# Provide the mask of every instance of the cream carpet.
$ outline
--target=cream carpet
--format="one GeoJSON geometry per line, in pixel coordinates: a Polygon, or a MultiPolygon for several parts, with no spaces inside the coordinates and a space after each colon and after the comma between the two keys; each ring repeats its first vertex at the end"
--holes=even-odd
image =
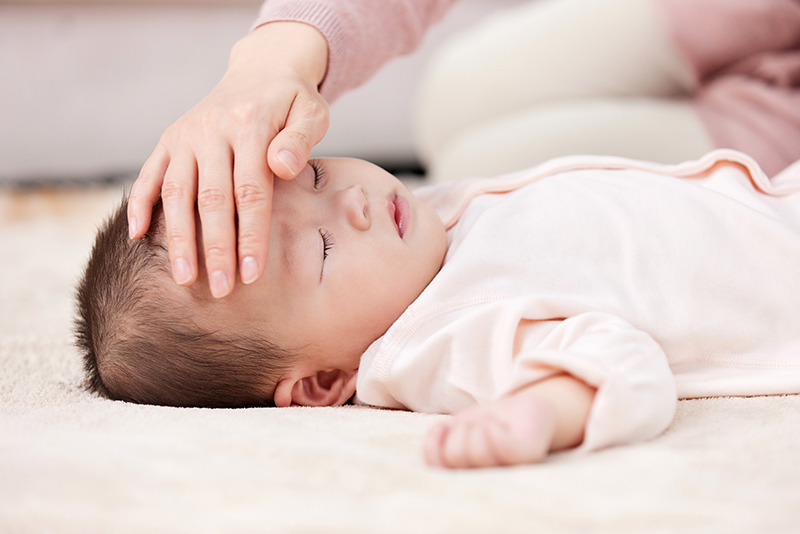
{"type": "Polygon", "coordinates": [[[439,416],[363,408],[210,410],[139,406],[97,398],[82,390],[81,362],[72,342],[73,288],[90,248],[95,227],[122,195],[118,186],[90,189],[22,192],[0,191],[0,533],[178,533],[255,532],[318,533],[549,532],[668,533],[765,533],[800,532],[800,396],[704,399],[680,402],[675,422],[665,434],[651,442],[613,449],[586,456],[555,455],[542,465],[457,473],[425,467],[420,447],[426,430],[439,416]]]}

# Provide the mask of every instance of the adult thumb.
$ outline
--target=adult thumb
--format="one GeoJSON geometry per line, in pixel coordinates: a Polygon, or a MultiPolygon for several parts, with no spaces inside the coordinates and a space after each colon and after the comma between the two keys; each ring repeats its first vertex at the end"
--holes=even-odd
{"type": "Polygon", "coordinates": [[[329,116],[328,105],[319,95],[316,99],[309,99],[304,102],[295,102],[291,109],[284,128],[273,138],[268,150],[268,164],[273,173],[281,179],[292,179],[304,168],[310,156],[311,150],[326,134],[329,124],[329,116]]]}

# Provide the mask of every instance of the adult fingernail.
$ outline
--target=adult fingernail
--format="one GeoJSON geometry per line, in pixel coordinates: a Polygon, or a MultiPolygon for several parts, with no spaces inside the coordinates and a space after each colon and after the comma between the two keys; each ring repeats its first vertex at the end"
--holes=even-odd
{"type": "Polygon", "coordinates": [[[241,265],[240,269],[242,282],[246,284],[252,283],[256,279],[258,272],[258,266],[254,257],[248,256],[243,259],[241,265]]]}
{"type": "Polygon", "coordinates": [[[184,258],[179,258],[174,261],[173,272],[174,278],[177,283],[181,285],[187,283],[191,280],[191,273],[188,262],[184,258]]]}
{"type": "Polygon", "coordinates": [[[138,226],[138,222],[136,217],[131,217],[128,222],[129,228],[129,239],[133,239],[137,232],[138,226]]]}
{"type": "Polygon", "coordinates": [[[280,161],[295,175],[299,170],[299,162],[294,154],[287,150],[280,150],[277,156],[280,161]]]}
{"type": "Polygon", "coordinates": [[[229,288],[227,278],[224,272],[218,270],[213,272],[211,276],[210,283],[210,287],[212,295],[216,298],[224,297],[228,292],[229,288]]]}

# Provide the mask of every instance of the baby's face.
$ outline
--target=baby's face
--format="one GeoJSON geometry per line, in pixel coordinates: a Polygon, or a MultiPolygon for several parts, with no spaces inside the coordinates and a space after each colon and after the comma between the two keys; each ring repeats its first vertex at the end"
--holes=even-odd
{"type": "Polygon", "coordinates": [[[268,260],[264,275],[250,286],[239,285],[230,297],[239,317],[244,313],[256,324],[265,324],[272,342],[330,368],[357,368],[362,353],[372,342],[380,337],[425,288],[441,267],[446,250],[445,229],[436,213],[416,197],[397,179],[382,169],[364,161],[349,159],[324,159],[312,161],[294,180],[275,179],[268,260]]]}

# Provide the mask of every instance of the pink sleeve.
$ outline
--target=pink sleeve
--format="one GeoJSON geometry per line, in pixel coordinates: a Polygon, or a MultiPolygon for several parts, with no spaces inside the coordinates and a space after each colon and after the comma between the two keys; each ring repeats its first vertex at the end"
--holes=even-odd
{"type": "Polygon", "coordinates": [[[411,52],[420,44],[428,28],[442,17],[446,11],[456,0],[266,0],[253,27],[275,21],[297,21],[307,23],[319,29],[327,40],[330,52],[326,77],[319,89],[323,95],[330,103],[344,92],[363,83],[388,61],[397,56],[411,52]]]}
{"type": "Polygon", "coordinates": [[[697,78],[701,80],[714,72],[752,56],[766,52],[786,50],[800,46],[800,0],[654,0],[667,29],[679,51],[692,67],[697,78]]]}
{"type": "Polygon", "coordinates": [[[740,150],[755,158],[767,174],[772,176],[800,158],[800,0],[655,0],[667,29],[678,51],[691,67],[697,81],[697,91],[692,95],[691,103],[716,147],[740,150]]]}

